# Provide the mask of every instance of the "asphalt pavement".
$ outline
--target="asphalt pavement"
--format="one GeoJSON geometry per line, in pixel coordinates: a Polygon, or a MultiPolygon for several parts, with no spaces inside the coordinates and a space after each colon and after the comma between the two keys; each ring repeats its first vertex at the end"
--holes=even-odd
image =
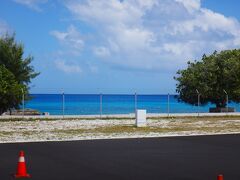
{"type": "Polygon", "coordinates": [[[240,135],[219,135],[215,136],[176,137],[156,138],[134,139],[104,140],[77,141],[65,142],[50,142],[28,143],[22,143],[0,144],[0,180],[5,180],[12,179],[11,174],[15,172],[17,164],[19,151],[24,149],[28,173],[36,180],[124,180],[216,180],[218,174],[224,174],[224,180],[240,180],[240,135]]]}

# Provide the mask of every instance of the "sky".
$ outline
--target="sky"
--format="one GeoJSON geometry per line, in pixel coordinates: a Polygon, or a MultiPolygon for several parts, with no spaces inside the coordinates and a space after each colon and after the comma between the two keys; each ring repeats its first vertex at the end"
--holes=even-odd
{"type": "Polygon", "coordinates": [[[17,41],[24,44],[25,50],[24,56],[32,55],[35,59],[32,63],[36,71],[42,73],[30,83],[31,93],[58,93],[62,91],[69,93],[135,93],[158,94],[175,93],[176,82],[173,78],[177,70],[186,68],[186,61],[200,60],[203,54],[210,54],[216,50],[240,48],[240,12],[238,8],[240,4],[240,0],[120,0],[0,0],[0,37],[6,33],[15,33],[17,41]]]}

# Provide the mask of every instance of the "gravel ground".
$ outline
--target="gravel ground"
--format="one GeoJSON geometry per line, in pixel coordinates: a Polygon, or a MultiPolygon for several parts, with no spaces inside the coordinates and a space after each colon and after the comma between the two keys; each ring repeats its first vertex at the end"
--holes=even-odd
{"type": "Polygon", "coordinates": [[[78,140],[100,139],[117,138],[135,138],[154,137],[175,136],[198,135],[225,134],[240,133],[240,119],[229,119],[218,117],[220,118],[189,118],[183,119],[179,118],[171,119],[151,119],[147,121],[147,127],[137,128],[134,126],[135,120],[130,119],[95,120],[34,120],[16,121],[12,120],[6,121],[0,121],[0,143],[17,142],[53,141],[78,140]]]}

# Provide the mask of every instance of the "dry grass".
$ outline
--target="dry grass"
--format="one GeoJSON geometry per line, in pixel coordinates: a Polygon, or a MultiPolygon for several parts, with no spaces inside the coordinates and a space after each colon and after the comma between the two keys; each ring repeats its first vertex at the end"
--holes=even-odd
{"type": "Polygon", "coordinates": [[[202,117],[196,118],[191,117],[177,118],[154,118],[148,119],[148,123],[147,127],[134,127],[134,119],[117,118],[101,120],[87,119],[56,120],[42,119],[32,119],[23,121],[19,119],[14,121],[8,120],[4,121],[0,120],[0,142],[34,141],[57,140],[85,139],[104,138],[129,137],[156,137],[172,135],[186,135],[205,134],[228,133],[240,133],[240,117],[202,117]]]}

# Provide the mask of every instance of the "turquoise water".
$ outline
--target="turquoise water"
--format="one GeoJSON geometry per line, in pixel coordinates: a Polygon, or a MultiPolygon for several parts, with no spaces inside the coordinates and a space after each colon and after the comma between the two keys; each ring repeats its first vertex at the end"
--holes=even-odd
{"type": "MultiPolygon", "coordinates": [[[[89,115],[100,114],[100,94],[93,94],[89,95],[85,94],[64,94],[64,113],[67,115],[89,115]]],[[[27,102],[24,107],[38,110],[41,112],[48,112],[52,115],[59,115],[63,113],[63,98],[62,94],[32,94],[32,99],[27,102]]],[[[135,110],[135,95],[102,95],[102,114],[124,114],[133,113],[135,110]]],[[[148,113],[168,113],[168,95],[137,95],[137,109],[146,109],[148,113]]],[[[176,95],[170,95],[169,108],[170,113],[193,113],[198,112],[198,107],[187,104],[186,103],[178,102],[176,95]]],[[[200,112],[208,112],[209,107],[214,107],[214,105],[209,104],[205,106],[201,106],[199,109],[200,112]]],[[[228,107],[235,107],[237,111],[240,111],[240,105],[235,103],[230,103],[228,107]]]]}

